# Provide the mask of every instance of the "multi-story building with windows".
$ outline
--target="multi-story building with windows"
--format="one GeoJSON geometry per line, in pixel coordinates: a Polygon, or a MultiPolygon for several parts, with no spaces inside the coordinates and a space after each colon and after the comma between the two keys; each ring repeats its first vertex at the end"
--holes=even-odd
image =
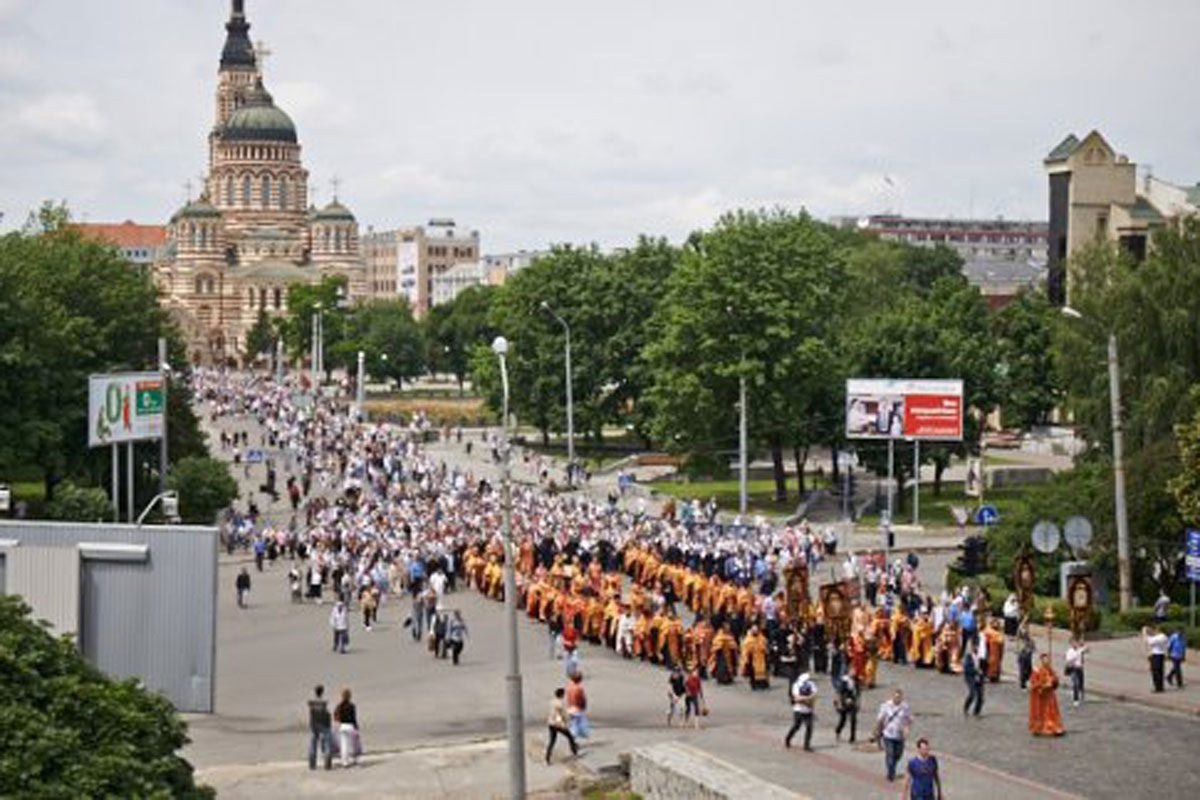
{"type": "Polygon", "coordinates": [[[1200,212],[1200,186],[1180,187],[1157,178],[1147,172],[1139,177],[1136,164],[1114,150],[1097,130],[1080,139],[1070,134],[1046,156],[1043,162],[1049,178],[1049,294],[1053,303],[1068,303],[1069,289],[1068,258],[1097,237],[1117,243],[1136,260],[1145,257],[1151,232],[1174,217],[1200,212]]]}
{"type": "Polygon", "coordinates": [[[882,239],[926,247],[945,246],[955,251],[963,259],[965,276],[986,295],[1011,295],[1024,286],[1033,285],[1044,279],[1047,256],[1047,224],[1043,222],[996,219],[917,218],[885,214],[860,218],[838,218],[835,223],[873,233],[882,239]]]}
{"type": "Polygon", "coordinates": [[[435,279],[457,266],[477,264],[480,258],[480,237],[478,231],[461,229],[452,219],[431,219],[427,225],[381,232],[369,231],[363,238],[368,290],[372,297],[406,297],[416,316],[423,317],[435,303],[435,279]]]}
{"type": "Polygon", "coordinates": [[[361,298],[366,291],[365,269],[359,253],[358,228],[354,215],[337,198],[319,210],[308,205],[308,173],[303,164],[297,129],[288,114],[278,107],[264,85],[260,57],[251,44],[243,0],[234,0],[219,64],[214,125],[208,136],[208,168],[201,194],[170,217],[166,255],[156,266],[155,275],[168,307],[186,335],[190,355],[196,362],[218,362],[243,356],[245,336],[262,310],[272,315],[286,314],[286,294],[290,285],[316,283],[328,275],[346,278],[349,300],[361,298]]]}

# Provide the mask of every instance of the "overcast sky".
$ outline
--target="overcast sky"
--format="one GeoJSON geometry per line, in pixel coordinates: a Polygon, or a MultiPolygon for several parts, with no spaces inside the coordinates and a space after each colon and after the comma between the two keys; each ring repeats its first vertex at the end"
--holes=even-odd
{"type": "MultiPolygon", "coordinates": [[[[317,202],[328,202],[335,174],[362,227],[390,228],[446,215],[482,232],[485,252],[540,248],[551,242],[630,243],[640,232],[680,238],[736,206],[803,206],[819,216],[900,210],[907,214],[1045,218],[1046,186],[1040,159],[1067,133],[1099,127],[1118,151],[1175,183],[1200,181],[1200,1],[1056,2],[929,0],[914,3],[777,0],[610,0],[584,3],[553,0],[246,0],[252,36],[274,50],[266,65],[267,87],[297,124],[317,202]]],[[[0,206],[6,228],[20,223],[44,198],[65,199],[80,219],[162,223],[185,198],[185,183],[203,172],[228,0],[0,0],[0,206]]]]}

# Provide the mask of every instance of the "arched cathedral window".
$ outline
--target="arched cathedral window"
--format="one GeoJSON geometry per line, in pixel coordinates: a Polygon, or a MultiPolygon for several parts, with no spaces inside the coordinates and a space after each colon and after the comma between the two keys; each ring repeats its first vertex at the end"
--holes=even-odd
{"type": "Polygon", "coordinates": [[[263,175],[261,181],[261,207],[265,209],[269,208],[271,197],[271,179],[269,175],[263,175]]]}
{"type": "Polygon", "coordinates": [[[250,175],[244,175],[242,183],[242,205],[247,207],[251,204],[252,183],[250,175]]]}

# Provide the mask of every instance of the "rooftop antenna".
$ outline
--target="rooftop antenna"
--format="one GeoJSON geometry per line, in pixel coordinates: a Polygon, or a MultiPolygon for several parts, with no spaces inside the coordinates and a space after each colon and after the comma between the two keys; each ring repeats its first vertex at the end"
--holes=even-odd
{"type": "Polygon", "coordinates": [[[333,197],[333,202],[338,202],[339,191],[342,180],[336,174],[330,181],[333,197]]]}

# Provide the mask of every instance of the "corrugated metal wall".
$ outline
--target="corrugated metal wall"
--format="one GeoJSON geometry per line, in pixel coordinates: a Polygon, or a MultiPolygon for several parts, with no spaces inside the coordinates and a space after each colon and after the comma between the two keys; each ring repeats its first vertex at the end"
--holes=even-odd
{"type": "MultiPolygon", "coordinates": [[[[181,711],[208,713],[213,710],[215,654],[217,542],[216,529],[177,526],[137,528],[129,525],[56,523],[0,522],[0,539],[18,539],[19,545],[2,549],[11,557],[24,548],[65,548],[76,551],[82,543],[119,543],[148,545],[148,556],[143,560],[113,560],[83,556],[77,570],[80,649],[87,658],[113,677],[137,677],[148,687],[163,693],[181,711]]],[[[12,561],[4,569],[12,576],[12,561]]],[[[35,604],[35,616],[43,615],[35,604]]]]}
{"type": "Polygon", "coordinates": [[[34,618],[49,622],[57,634],[78,634],[79,608],[79,553],[76,548],[23,546],[10,549],[6,559],[6,581],[13,594],[22,595],[33,610],[34,618]]]}

